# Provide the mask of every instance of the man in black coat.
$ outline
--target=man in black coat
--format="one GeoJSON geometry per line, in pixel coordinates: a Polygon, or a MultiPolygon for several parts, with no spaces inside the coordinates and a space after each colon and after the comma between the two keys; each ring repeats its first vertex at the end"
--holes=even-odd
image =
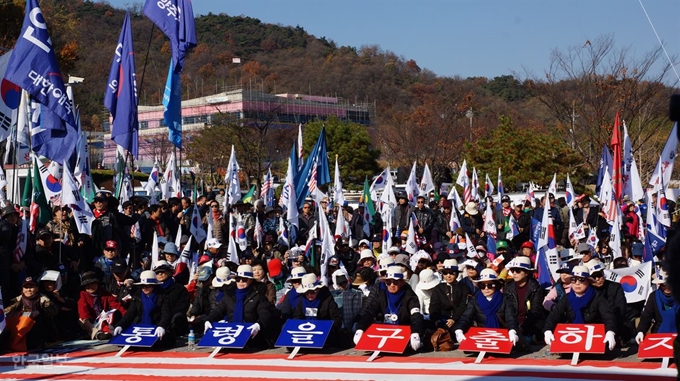
{"type": "Polygon", "coordinates": [[[160,260],[154,269],[157,279],[160,284],[159,288],[159,293],[164,296],[167,301],[172,307],[171,311],[172,313],[169,328],[176,336],[182,336],[188,332],[188,324],[186,316],[190,306],[190,295],[184,286],[176,282],[173,277],[174,270],[168,262],[160,260]]]}
{"type": "Polygon", "coordinates": [[[617,327],[617,333],[624,343],[628,342],[635,335],[635,325],[633,321],[635,312],[628,308],[627,301],[622,287],[619,283],[608,280],[604,277],[604,266],[598,259],[593,259],[585,264],[589,268],[591,280],[591,284],[603,297],[607,302],[616,319],[617,327]]]}

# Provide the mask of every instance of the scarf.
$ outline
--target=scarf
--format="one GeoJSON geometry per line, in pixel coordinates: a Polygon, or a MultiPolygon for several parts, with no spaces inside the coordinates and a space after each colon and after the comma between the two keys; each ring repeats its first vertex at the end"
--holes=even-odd
{"type": "Polygon", "coordinates": [[[504,217],[509,218],[510,214],[513,213],[513,209],[511,208],[503,208],[502,210],[504,217]]]}
{"type": "Polygon", "coordinates": [[[97,294],[91,294],[89,293],[87,294],[93,298],[93,302],[92,307],[95,311],[95,315],[100,316],[98,315],[102,312],[102,308],[100,296],[97,294]]]}
{"type": "Polygon", "coordinates": [[[674,333],[677,331],[676,324],[676,317],[679,310],[680,312],[680,306],[675,301],[672,296],[666,294],[659,289],[655,291],[655,297],[657,308],[661,317],[661,323],[657,333],[674,333]]]}
{"type": "Polygon", "coordinates": [[[35,312],[39,310],[40,306],[40,294],[36,293],[32,298],[28,298],[22,295],[21,298],[23,306],[23,310],[26,311],[35,312]]]}
{"type": "Polygon", "coordinates": [[[302,307],[303,307],[306,319],[311,320],[316,320],[317,318],[318,310],[320,306],[321,302],[321,298],[320,300],[319,295],[318,293],[315,299],[311,301],[309,300],[305,297],[301,298],[302,302],[302,307]],[[307,315],[307,311],[309,311],[309,309],[315,309],[314,316],[311,316],[307,315]]]}
{"type": "Polygon", "coordinates": [[[149,296],[142,292],[141,296],[142,306],[142,311],[140,324],[153,325],[152,316],[152,310],[156,307],[158,300],[158,296],[156,293],[155,289],[149,296]]]}
{"type": "Polygon", "coordinates": [[[96,220],[102,216],[107,213],[106,209],[99,210],[95,209],[93,210],[93,214],[96,220]]]}
{"type": "Polygon", "coordinates": [[[218,221],[222,216],[220,211],[218,210],[217,212],[213,211],[212,213],[212,217],[214,221],[218,221]]]}
{"type": "Polygon", "coordinates": [[[504,298],[501,292],[496,291],[489,300],[484,296],[482,292],[478,292],[476,295],[477,302],[481,311],[485,316],[486,319],[485,328],[502,328],[500,322],[498,318],[497,313],[501,306],[503,302],[504,298]]]}
{"type": "Polygon", "coordinates": [[[166,290],[171,286],[174,284],[174,278],[171,277],[165,280],[161,285],[162,288],[166,290]]]}
{"type": "MultiPolygon", "coordinates": [[[[393,315],[398,315],[406,289],[403,287],[396,293],[390,293],[386,288],[385,292],[387,297],[387,309],[386,313],[395,314],[393,315]]],[[[398,321],[394,323],[394,324],[398,324],[398,321]]]]}
{"type": "Polygon", "coordinates": [[[152,219],[155,225],[155,228],[157,233],[159,237],[164,237],[164,232],[161,226],[161,221],[159,220],[152,219]]]}
{"type": "Polygon", "coordinates": [[[215,298],[218,303],[221,302],[222,299],[224,295],[224,291],[221,287],[217,293],[215,298]]]}
{"type": "Polygon", "coordinates": [[[568,301],[571,307],[574,312],[574,318],[571,324],[585,324],[583,315],[582,310],[584,308],[592,301],[595,296],[596,292],[593,287],[588,287],[585,293],[581,297],[577,296],[575,292],[571,292],[567,294],[568,301]]]}
{"type": "Polygon", "coordinates": [[[249,286],[243,289],[236,289],[235,294],[236,300],[232,318],[230,322],[238,323],[242,323],[244,318],[244,306],[246,297],[251,287],[249,286]]]}
{"type": "Polygon", "coordinates": [[[301,294],[295,291],[297,290],[293,288],[287,293],[287,297],[289,301],[291,307],[294,311],[296,308],[301,294]]]}

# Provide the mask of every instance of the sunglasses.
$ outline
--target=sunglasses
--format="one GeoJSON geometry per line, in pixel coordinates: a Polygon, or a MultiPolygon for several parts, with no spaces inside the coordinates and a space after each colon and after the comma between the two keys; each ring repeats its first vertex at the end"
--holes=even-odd
{"type": "Polygon", "coordinates": [[[239,277],[235,277],[234,279],[235,281],[241,283],[239,282],[244,282],[244,283],[248,281],[249,278],[239,277]]]}
{"type": "Polygon", "coordinates": [[[301,280],[294,280],[290,281],[290,283],[295,284],[301,284],[301,280]]]}
{"type": "Polygon", "coordinates": [[[458,272],[450,270],[445,270],[441,272],[444,275],[457,275],[458,273],[458,272]]]}
{"type": "Polygon", "coordinates": [[[484,289],[494,289],[496,288],[496,284],[495,283],[485,284],[483,283],[479,285],[479,288],[483,290],[484,289]]]}
{"type": "Polygon", "coordinates": [[[313,290],[309,290],[305,292],[305,295],[312,295],[317,294],[319,290],[317,289],[313,290]]]}
{"type": "Polygon", "coordinates": [[[571,277],[571,281],[572,283],[581,284],[585,283],[586,279],[585,277],[571,277]]]}
{"type": "Polygon", "coordinates": [[[388,279],[387,279],[384,281],[386,285],[388,285],[399,284],[400,280],[388,279]]]}

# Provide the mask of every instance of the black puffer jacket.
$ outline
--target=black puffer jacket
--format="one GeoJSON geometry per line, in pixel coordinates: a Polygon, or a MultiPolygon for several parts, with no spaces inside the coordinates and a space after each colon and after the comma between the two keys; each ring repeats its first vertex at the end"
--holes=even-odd
{"type": "Polygon", "coordinates": [[[430,311],[430,319],[434,322],[437,327],[445,327],[446,320],[451,319],[457,322],[465,311],[467,304],[468,296],[471,292],[468,287],[464,284],[457,282],[453,284],[443,283],[437,285],[433,290],[430,300],[429,313],[430,311]]]}
{"type": "MultiPolygon", "coordinates": [[[[600,293],[596,293],[592,300],[587,306],[583,308],[582,312],[585,323],[591,323],[604,324],[606,331],[611,331],[616,333],[617,324],[616,319],[607,302],[600,293]]],[[[547,316],[545,325],[542,331],[553,331],[558,323],[569,323],[573,322],[574,316],[574,312],[569,302],[569,298],[565,296],[558,303],[547,316]]],[[[572,293],[574,292],[572,288],[572,293]]]]}
{"type": "MultiPolygon", "coordinates": [[[[271,311],[270,305],[265,296],[259,292],[257,288],[251,285],[248,293],[244,300],[243,317],[243,322],[250,323],[258,323],[261,329],[265,330],[272,324],[273,318],[271,311]]],[[[236,303],[235,288],[233,288],[228,288],[220,303],[207,315],[206,320],[212,322],[223,320],[232,321],[236,303]]]]}
{"type": "MultiPolygon", "coordinates": [[[[158,295],[158,299],[155,307],[152,311],[151,315],[153,323],[165,329],[169,329],[172,316],[172,306],[167,296],[157,290],[158,295]]],[[[130,302],[128,309],[123,317],[116,325],[125,328],[141,322],[143,312],[142,291],[138,290],[133,296],[130,302]]]]}
{"type": "Polygon", "coordinates": [[[162,286],[159,287],[159,292],[164,295],[171,307],[172,315],[179,314],[186,314],[189,309],[190,305],[190,296],[188,292],[184,286],[178,283],[173,281],[171,285],[166,288],[162,286]]]}
{"type": "MultiPolygon", "coordinates": [[[[474,324],[478,327],[486,327],[486,315],[482,312],[477,300],[477,295],[482,295],[480,292],[470,299],[466,309],[462,316],[453,326],[453,330],[461,330],[465,332],[474,324]]],[[[510,330],[514,330],[519,333],[519,327],[517,319],[517,312],[516,308],[517,302],[513,294],[504,294],[502,303],[496,314],[502,327],[510,330]]]]}
{"type": "MultiPolygon", "coordinates": [[[[545,291],[534,278],[529,278],[527,284],[528,288],[524,302],[526,306],[526,317],[524,321],[521,325],[522,334],[526,336],[534,334],[539,334],[543,332],[542,330],[545,323],[546,312],[542,305],[545,295],[545,291]]],[[[506,284],[504,288],[504,295],[512,294],[514,296],[513,300],[516,302],[515,309],[519,309],[519,301],[517,293],[517,286],[514,280],[506,284]]]]}
{"type": "MultiPolygon", "coordinates": [[[[316,312],[316,320],[333,320],[333,330],[337,330],[341,328],[342,324],[342,314],[333,297],[325,286],[318,293],[317,298],[321,299],[321,303],[316,312]]],[[[296,319],[307,319],[305,308],[303,302],[304,295],[301,295],[296,306],[293,317],[296,319]]],[[[290,292],[296,292],[294,289],[290,292]]]]}
{"type": "MultiPolygon", "coordinates": [[[[417,296],[408,284],[403,285],[406,290],[401,303],[398,313],[398,325],[410,325],[412,333],[417,333],[422,336],[424,332],[423,316],[420,310],[420,303],[417,296]]],[[[373,322],[383,323],[387,309],[387,290],[378,288],[378,291],[367,299],[364,303],[357,322],[357,329],[365,331],[373,322]]]]}

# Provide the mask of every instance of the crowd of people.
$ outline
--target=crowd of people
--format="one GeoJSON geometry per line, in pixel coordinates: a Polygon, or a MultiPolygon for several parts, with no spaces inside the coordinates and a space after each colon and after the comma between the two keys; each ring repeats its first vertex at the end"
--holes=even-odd
{"type": "MultiPolygon", "coordinates": [[[[445,350],[462,341],[471,327],[506,328],[516,351],[530,351],[555,340],[553,330],[558,323],[602,323],[606,329],[605,341],[610,349],[640,344],[647,333],[676,332],[678,306],[666,285],[666,273],[658,267],[652,281],[654,288],[646,302],[627,303],[621,284],[606,279],[603,271],[641,264],[643,253],[636,229],[641,222],[633,207],[646,207],[627,200],[621,211],[624,216],[620,256],[613,255],[608,243],[609,228],[597,205],[585,195],[579,197],[571,212],[587,231],[595,231],[600,241],[595,247],[569,236],[565,227],[571,213],[564,199],[555,200],[554,195],[513,204],[506,195],[497,206],[492,197],[454,207],[449,199],[420,196],[411,204],[403,192],[398,193],[392,221],[394,240],[384,244],[380,213],[370,222],[364,221],[364,207],[331,206],[326,198],[317,203],[308,199],[301,205],[298,228],[289,225],[280,206],[266,206],[262,199],[249,204],[239,201],[224,211],[224,190],[196,198],[171,198],[150,206],[147,198],[135,197],[121,204],[109,191],[98,192],[93,202],[92,235],[79,234],[69,207],[54,206],[51,221],[30,233],[22,256],[16,256],[29,211],[10,205],[3,209],[0,224],[0,275],[7,327],[0,335],[3,350],[40,349],[60,341],[79,339],[108,340],[134,324],[152,324],[160,347],[184,345],[189,329],[201,335],[219,321],[250,323],[250,348],[272,348],[283,324],[288,318],[334,321],[327,345],[342,348],[357,343],[371,324],[380,323],[411,326],[410,350],[445,350]],[[530,237],[531,217],[540,219],[548,207],[559,245],[559,265],[553,285],[547,288],[537,282],[536,248],[530,237]],[[325,255],[318,234],[319,219],[327,215],[332,232],[337,221],[346,221],[348,234],[335,237],[333,255],[325,255]],[[495,251],[487,251],[483,214],[485,203],[491,203],[497,232],[495,251]],[[211,237],[202,243],[190,238],[192,213],[199,213],[205,229],[211,229],[211,237]],[[229,245],[229,225],[237,218],[243,223],[248,246],[229,245]],[[407,251],[408,229],[415,217],[416,253],[407,251]],[[296,232],[295,243],[283,239],[282,225],[296,232]],[[451,213],[457,213],[462,226],[450,230],[451,213]],[[511,217],[517,222],[519,233],[509,238],[511,217]],[[255,225],[260,223],[264,235],[259,243],[255,225]],[[155,241],[160,257],[151,259],[155,241]]],[[[661,264],[666,250],[656,253],[655,263],[661,264]]],[[[672,227],[667,247],[672,246],[672,227]]]]}

